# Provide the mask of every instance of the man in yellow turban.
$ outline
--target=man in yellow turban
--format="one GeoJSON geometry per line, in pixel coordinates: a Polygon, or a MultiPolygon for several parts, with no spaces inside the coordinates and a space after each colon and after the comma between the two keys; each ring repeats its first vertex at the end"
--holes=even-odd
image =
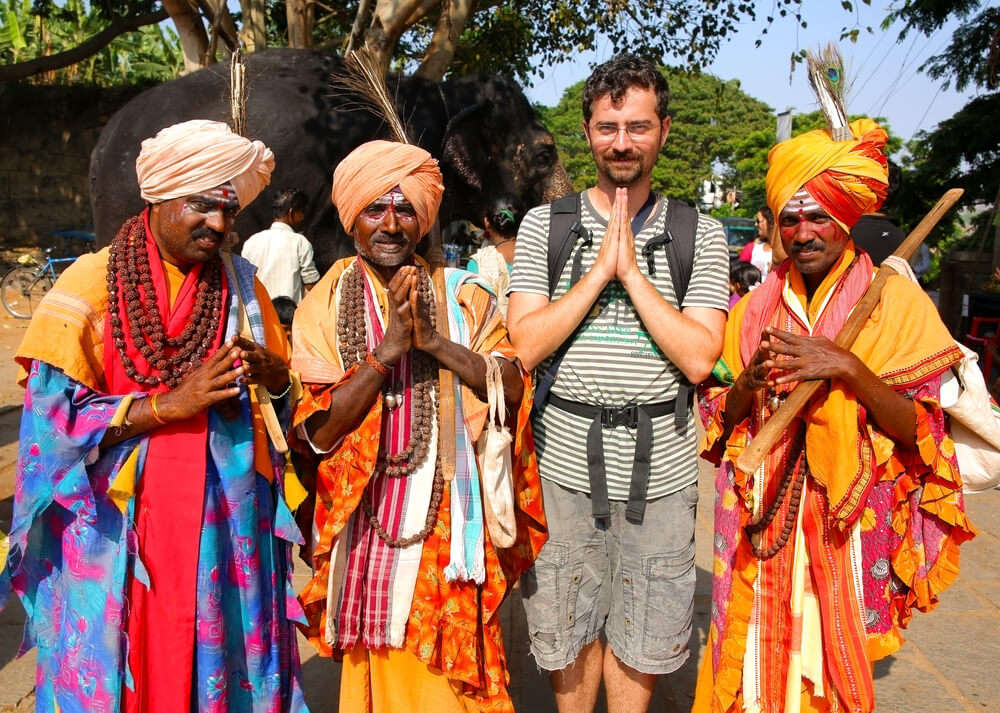
{"type": "Polygon", "coordinates": [[[28,611],[26,640],[38,646],[37,709],[134,713],[304,711],[294,625],[302,611],[291,591],[291,546],[302,540],[285,497],[284,457],[269,442],[258,394],[269,393],[265,414],[288,423],[293,393],[287,340],[267,295],[247,261],[219,253],[235,217],[266,186],[275,162],[270,150],[216,122],[194,121],[171,126],[143,142],[136,168],[146,209],[125,223],[108,248],[74,262],[39,305],[16,356],[26,390],[10,553],[0,584],[9,581],[28,611]]]}
{"type": "Polygon", "coordinates": [[[700,713],[843,711],[865,713],[875,708],[871,664],[902,646],[901,631],[916,610],[929,611],[959,572],[959,545],[975,534],[965,515],[957,465],[939,395],[961,355],[929,299],[908,276],[890,276],[879,303],[849,351],[832,343],[874,276],[872,260],[852,243],[848,232],[862,214],[878,209],[886,190],[885,132],[870,120],[852,123],[853,140],[837,142],[825,131],[813,131],[774,146],[769,157],[766,198],[778,221],[782,244],[789,257],[730,311],[722,357],[700,399],[707,430],[701,454],[720,466],[716,481],[714,587],[708,647],[701,669],[694,710],[700,713]],[[825,386],[794,422],[755,473],[741,472],[735,461],[798,382],[823,379],[825,386]]]}
{"type": "Polygon", "coordinates": [[[302,447],[318,459],[312,554],[314,577],[301,594],[308,621],[307,634],[322,655],[342,657],[340,713],[457,713],[486,710],[513,713],[497,610],[513,584],[531,563],[547,536],[529,422],[531,395],[529,376],[519,368],[493,295],[467,271],[445,269],[443,294],[437,291],[429,265],[414,252],[435,221],[443,190],[437,162],[424,149],[400,143],[373,141],[354,150],[335,169],[332,196],[345,229],[353,236],[358,255],[338,261],[303,300],[295,316],[293,366],[300,372],[306,392],[293,418],[302,447]],[[510,537],[500,539],[491,517],[498,512],[487,473],[496,474],[495,464],[485,462],[480,436],[488,426],[488,363],[500,368],[492,393],[510,409],[512,473],[507,493],[514,495],[510,537]],[[454,414],[443,408],[439,372],[454,374],[454,414]],[[441,302],[450,340],[440,333],[441,302]]]}

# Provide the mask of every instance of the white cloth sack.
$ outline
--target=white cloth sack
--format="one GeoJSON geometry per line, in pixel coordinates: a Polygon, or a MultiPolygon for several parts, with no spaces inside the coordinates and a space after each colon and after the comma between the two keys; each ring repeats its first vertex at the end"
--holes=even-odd
{"type": "MultiPolygon", "coordinates": [[[[954,442],[957,461],[965,493],[979,492],[1000,486],[1000,409],[992,399],[978,364],[978,355],[961,343],[955,342],[965,357],[942,377],[940,404],[950,418],[950,433],[954,442]]],[[[898,273],[917,281],[911,266],[899,257],[891,256],[882,263],[898,273]]]]}
{"type": "Polygon", "coordinates": [[[487,354],[483,357],[486,363],[486,376],[489,410],[485,425],[477,443],[477,451],[480,457],[480,475],[484,505],[484,517],[490,539],[496,548],[510,548],[516,540],[516,529],[511,448],[512,438],[505,425],[506,411],[501,370],[497,357],[487,354]]]}

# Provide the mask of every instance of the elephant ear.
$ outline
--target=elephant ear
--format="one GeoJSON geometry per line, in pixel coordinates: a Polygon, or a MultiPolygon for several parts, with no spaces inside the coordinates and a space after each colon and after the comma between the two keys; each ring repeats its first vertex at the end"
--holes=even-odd
{"type": "Polygon", "coordinates": [[[490,165],[490,142],[488,138],[488,128],[494,106],[491,100],[485,99],[475,104],[464,108],[449,121],[446,129],[442,153],[444,164],[472,189],[482,192],[483,186],[482,167],[490,165]]]}

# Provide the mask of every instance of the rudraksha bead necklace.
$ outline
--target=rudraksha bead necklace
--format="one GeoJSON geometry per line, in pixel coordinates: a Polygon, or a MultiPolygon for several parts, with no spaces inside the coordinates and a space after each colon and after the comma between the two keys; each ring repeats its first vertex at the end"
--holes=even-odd
{"type": "MultiPolygon", "coordinates": [[[[805,477],[808,468],[804,449],[794,463],[787,464],[781,481],[770,505],[759,519],[746,525],[745,529],[750,538],[751,546],[755,556],[761,560],[767,560],[775,556],[786,544],[794,529],[800,505],[805,477]],[[761,547],[764,534],[774,520],[785,501],[789,485],[791,485],[791,493],[787,503],[781,529],[773,543],[767,548],[761,547]]],[[[794,449],[789,448],[789,453],[798,450],[798,443],[794,449]]],[[[804,434],[800,433],[800,438],[795,440],[804,440],[804,434]]]]}
{"type": "Polygon", "coordinates": [[[199,277],[196,299],[191,315],[181,333],[176,337],[167,336],[157,304],[157,298],[153,282],[142,215],[127,220],[111,244],[106,278],[108,294],[109,318],[114,345],[128,377],[139,384],[177,386],[185,375],[201,363],[213,343],[220,324],[222,301],[222,278],[220,261],[216,259],[205,264],[199,277]],[[133,343],[150,367],[150,374],[140,373],[133,360],[129,357],[125,335],[128,328],[133,343]]]}
{"type": "MultiPolygon", "coordinates": [[[[426,460],[433,428],[431,419],[436,417],[433,395],[438,388],[437,363],[430,355],[418,350],[412,350],[413,369],[410,403],[411,424],[409,442],[396,454],[381,454],[375,470],[391,477],[405,477],[417,470],[426,460]]],[[[357,263],[343,274],[338,315],[338,332],[339,350],[345,370],[362,361],[368,351],[363,267],[357,263]]],[[[434,480],[425,526],[419,533],[403,538],[392,538],[374,514],[367,487],[362,496],[362,509],[370,524],[380,538],[391,547],[401,548],[424,540],[434,528],[443,494],[444,482],[439,457],[435,463],[434,480]]],[[[436,309],[429,276],[422,266],[417,267],[417,287],[419,298],[426,310],[432,329],[436,323],[436,309]]]]}

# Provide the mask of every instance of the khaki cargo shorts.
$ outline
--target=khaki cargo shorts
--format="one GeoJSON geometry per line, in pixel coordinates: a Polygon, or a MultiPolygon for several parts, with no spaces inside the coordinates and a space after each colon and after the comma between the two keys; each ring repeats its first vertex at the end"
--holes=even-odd
{"type": "Polygon", "coordinates": [[[532,654],[540,667],[550,671],[563,669],[572,664],[583,647],[597,638],[602,629],[617,659],[635,670],[650,674],[666,674],[677,670],[689,657],[688,643],[691,633],[696,574],[694,536],[698,491],[696,482],[677,492],[647,502],[643,524],[636,525],[625,520],[626,502],[612,501],[610,527],[598,526],[592,515],[590,496],[542,479],[542,486],[549,537],[532,569],[523,576],[521,584],[532,654]]]}

